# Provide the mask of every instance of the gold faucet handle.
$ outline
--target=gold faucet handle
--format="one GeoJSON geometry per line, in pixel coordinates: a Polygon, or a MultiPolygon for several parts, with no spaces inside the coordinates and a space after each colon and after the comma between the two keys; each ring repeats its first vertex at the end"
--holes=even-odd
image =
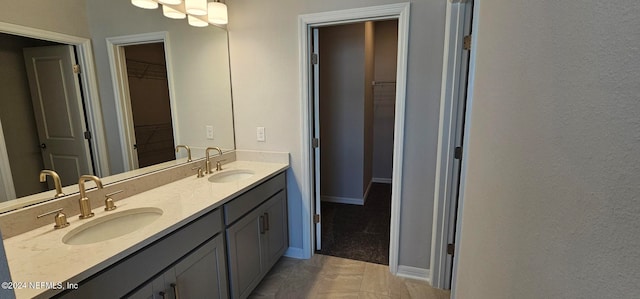
{"type": "Polygon", "coordinates": [[[222,165],[222,163],[220,162],[227,161],[227,159],[221,159],[223,160],[218,160],[216,163],[216,171],[220,171],[223,170],[222,165]]]}
{"type": "Polygon", "coordinates": [[[69,223],[67,222],[66,215],[62,212],[63,208],[59,208],[59,209],[48,212],[45,213],[37,216],[38,219],[49,215],[56,214],[54,220],[55,218],[55,222],[54,229],[58,229],[63,228],[69,226],[69,223]]]}
{"type": "Polygon", "coordinates": [[[110,211],[115,209],[118,207],[116,206],[115,206],[112,196],[123,192],[125,190],[119,190],[114,192],[106,194],[105,195],[105,206],[104,210],[106,211],[110,211]]]}
{"type": "Polygon", "coordinates": [[[197,168],[197,178],[201,178],[204,177],[204,173],[202,167],[193,167],[192,170],[196,170],[197,168]]]}

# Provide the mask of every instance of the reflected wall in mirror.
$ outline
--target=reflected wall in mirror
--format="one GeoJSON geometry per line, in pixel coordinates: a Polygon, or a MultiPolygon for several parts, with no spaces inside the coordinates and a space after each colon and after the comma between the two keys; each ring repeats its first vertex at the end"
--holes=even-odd
{"type": "MultiPolygon", "coordinates": [[[[13,58],[12,65],[25,68],[24,58],[20,63],[15,59],[22,56],[22,48],[58,45],[74,51],[83,72],[79,76],[81,97],[79,118],[83,132],[89,131],[92,139],[82,141],[87,151],[88,170],[79,170],[80,174],[91,173],[104,177],[107,183],[179,163],[186,161],[186,151],[178,153],[178,160],[129,172],[138,167],[127,162],[127,152],[135,152],[135,148],[129,148],[122,124],[123,117],[127,116],[118,91],[121,83],[114,80],[107,42],[108,38],[155,33],[163,33],[166,37],[164,44],[166,58],[167,84],[170,107],[172,145],[187,144],[194,150],[194,159],[203,156],[203,149],[209,146],[218,146],[226,150],[233,150],[235,146],[233,126],[227,33],[225,29],[217,27],[200,28],[190,27],[187,23],[163,17],[161,10],[144,10],[132,6],[129,1],[72,0],[63,2],[14,2],[0,11],[0,40],[0,59],[13,58]],[[28,28],[55,36],[47,41],[30,38],[40,36],[22,33],[13,27],[28,28]],[[58,43],[57,35],[72,38],[71,47],[58,43]],[[213,127],[213,138],[208,138],[207,129],[213,127]],[[13,46],[10,52],[4,49],[13,46]]],[[[50,189],[48,183],[39,183],[38,172],[45,167],[41,138],[34,134],[37,130],[32,102],[13,105],[7,100],[27,97],[31,102],[31,93],[25,76],[7,73],[7,68],[0,70],[0,83],[21,87],[20,91],[9,92],[2,86],[0,109],[0,149],[0,200],[18,197],[17,203],[0,203],[0,212],[52,198],[53,192],[36,193],[50,189]],[[12,118],[23,118],[31,122],[16,126],[12,118]],[[27,201],[19,197],[32,194],[27,201]],[[13,195],[8,193],[7,189],[14,189],[13,195]],[[22,139],[14,145],[14,139],[22,139]],[[16,158],[15,153],[23,155],[16,158]]],[[[62,180],[68,184],[78,182],[74,175],[61,174],[62,180]]],[[[78,191],[74,185],[64,190],[67,195],[78,191]]],[[[43,114],[54,113],[45,104],[43,114]]],[[[59,108],[54,115],[59,115],[59,108]]]]}

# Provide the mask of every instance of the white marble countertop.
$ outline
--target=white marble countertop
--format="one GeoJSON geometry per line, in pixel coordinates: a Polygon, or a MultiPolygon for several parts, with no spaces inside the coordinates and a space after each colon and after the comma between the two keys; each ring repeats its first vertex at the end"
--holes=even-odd
{"type": "Polygon", "coordinates": [[[77,283],[114,263],[210,211],[221,206],[238,195],[263,182],[288,168],[289,164],[245,161],[236,161],[225,165],[223,172],[238,169],[249,169],[256,173],[252,177],[228,183],[212,183],[207,180],[210,175],[197,179],[195,175],[115,202],[118,208],[114,211],[104,211],[103,206],[95,207],[92,211],[96,214],[92,219],[81,220],[76,217],[70,217],[68,227],[54,230],[52,224],[3,240],[13,283],[28,284],[15,289],[16,298],[31,298],[40,294],[53,295],[59,291],[50,290],[43,286],[39,288],[30,288],[28,282],[77,283]],[[63,236],[73,229],[86,222],[117,212],[141,207],[155,207],[163,210],[163,215],[150,224],[125,235],[97,243],[82,245],[67,245],[62,242],[63,236]]]}

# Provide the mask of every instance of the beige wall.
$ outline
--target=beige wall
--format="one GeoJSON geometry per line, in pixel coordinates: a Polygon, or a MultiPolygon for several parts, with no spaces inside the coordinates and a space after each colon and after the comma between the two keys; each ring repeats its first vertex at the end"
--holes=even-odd
{"type": "Polygon", "coordinates": [[[611,2],[593,1],[534,1],[524,0],[496,1],[480,0],[476,5],[477,13],[475,86],[469,116],[466,174],[455,298],[640,298],[640,157],[640,34],[640,2],[633,0],[611,2]]]}
{"type": "Polygon", "coordinates": [[[320,126],[321,158],[321,195],[359,200],[363,199],[363,192],[365,160],[364,154],[365,142],[365,115],[364,111],[365,97],[365,91],[363,87],[365,80],[365,25],[361,23],[345,25],[325,27],[319,29],[320,89],[320,126]]]}
{"type": "MultiPolygon", "coordinates": [[[[44,169],[41,153],[29,86],[22,48],[48,45],[52,43],[4,34],[0,34],[0,83],[0,120],[7,149],[15,189],[17,198],[47,190],[47,185],[40,183],[38,178],[40,170],[44,169]]],[[[5,197],[4,192],[0,192],[0,196],[5,197]]]]}
{"type": "Polygon", "coordinates": [[[375,55],[374,51],[375,37],[375,31],[374,22],[370,21],[364,23],[364,57],[365,63],[363,87],[364,91],[364,121],[363,166],[363,184],[362,189],[363,195],[366,194],[366,191],[371,182],[372,177],[373,159],[373,120],[374,122],[373,112],[373,90],[372,81],[374,80],[375,64],[375,55]]]}
{"type": "MultiPolygon", "coordinates": [[[[392,174],[393,147],[395,107],[395,99],[396,85],[392,83],[382,83],[373,87],[374,106],[374,115],[373,162],[372,177],[380,179],[391,179],[392,174]]],[[[397,37],[398,23],[394,20],[382,21],[375,22],[375,69],[374,80],[381,82],[395,82],[397,70],[397,51],[398,35],[397,37]]]]}
{"type": "Polygon", "coordinates": [[[24,26],[76,36],[83,37],[90,37],[87,19],[86,0],[70,0],[50,1],[28,0],[12,1],[14,0],[2,0],[0,3],[0,22],[4,22],[24,26]]]}
{"type": "MultiPolygon", "coordinates": [[[[234,99],[235,130],[238,148],[246,149],[286,151],[291,153],[291,168],[288,175],[289,217],[290,245],[295,248],[303,248],[302,215],[310,212],[303,210],[300,190],[302,175],[302,144],[309,141],[301,141],[301,101],[299,93],[298,16],[304,14],[404,2],[400,0],[329,0],[325,1],[303,0],[282,0],[277,2],[242,0],[234,0],[227,3],[229,7],[229,28],[234,99]],[[256,126],[265,126],[268,132],[266,142],[256,142],[256,126]]],[[[402,191],[402,204],[400,224],[400,265],[429,269],[438,125],[446,1],[436,0],[411,1],[411,13],[408,56],[408,84],[406,106],[405,140],[402,191]]]]}

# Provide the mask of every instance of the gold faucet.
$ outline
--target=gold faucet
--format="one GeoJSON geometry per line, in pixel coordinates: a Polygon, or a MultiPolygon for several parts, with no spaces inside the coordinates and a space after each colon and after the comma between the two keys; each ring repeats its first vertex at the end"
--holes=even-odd
{"type": "MultiPolygon", "coordinates": [[[[220,148],[218,147],[207,147],[205,151],[206,158],[205,167],[205,174],[210,174],[214,171],[211,170],[211,165],[209,151],[212,150],[216,150],[218,151],[218,155],[221,156],[222,154],[222,152],[220,148]]],[[[221,170],[221,166],[220,162],[217,162],[216,166],[216,170],[219,171],[221,170]]]]}
{"type": "Polygon", "coordinates": [[[191,162],[192,160],[191,151],[189,146],[185,145],[177,145],[176,148],[176,153],[178,153],[180,148],[182,148],[186,149],[188,156],[187,162],[191,162]]]}
{"type": "Polygon", "coordinates": [[[91,180],[95,182],[99,190],[103,188],[101,180],[97,176],[89,175],[82,175],[79,179],[78,183],[79,187],[80,194],[80,198],[79,202],[80,206],[80,214],[79,219],[85,219],[90,218],[94,216],[94,213],[91,212],[91,208],[89,198],[86,197],[85,190],[85,181],[91,180]]]}
{"type": "Polygon", "coordinates": [[[59,176],[55,171],[51,170],[42,170],[39,175],[39,178],[40,182],[46,182],[46,177],[47,175],[52,177],[56,191],[55,199],[56,198],[61,197],[66,195],[62,192],[61,183],[61,181],[59,176]]]}

